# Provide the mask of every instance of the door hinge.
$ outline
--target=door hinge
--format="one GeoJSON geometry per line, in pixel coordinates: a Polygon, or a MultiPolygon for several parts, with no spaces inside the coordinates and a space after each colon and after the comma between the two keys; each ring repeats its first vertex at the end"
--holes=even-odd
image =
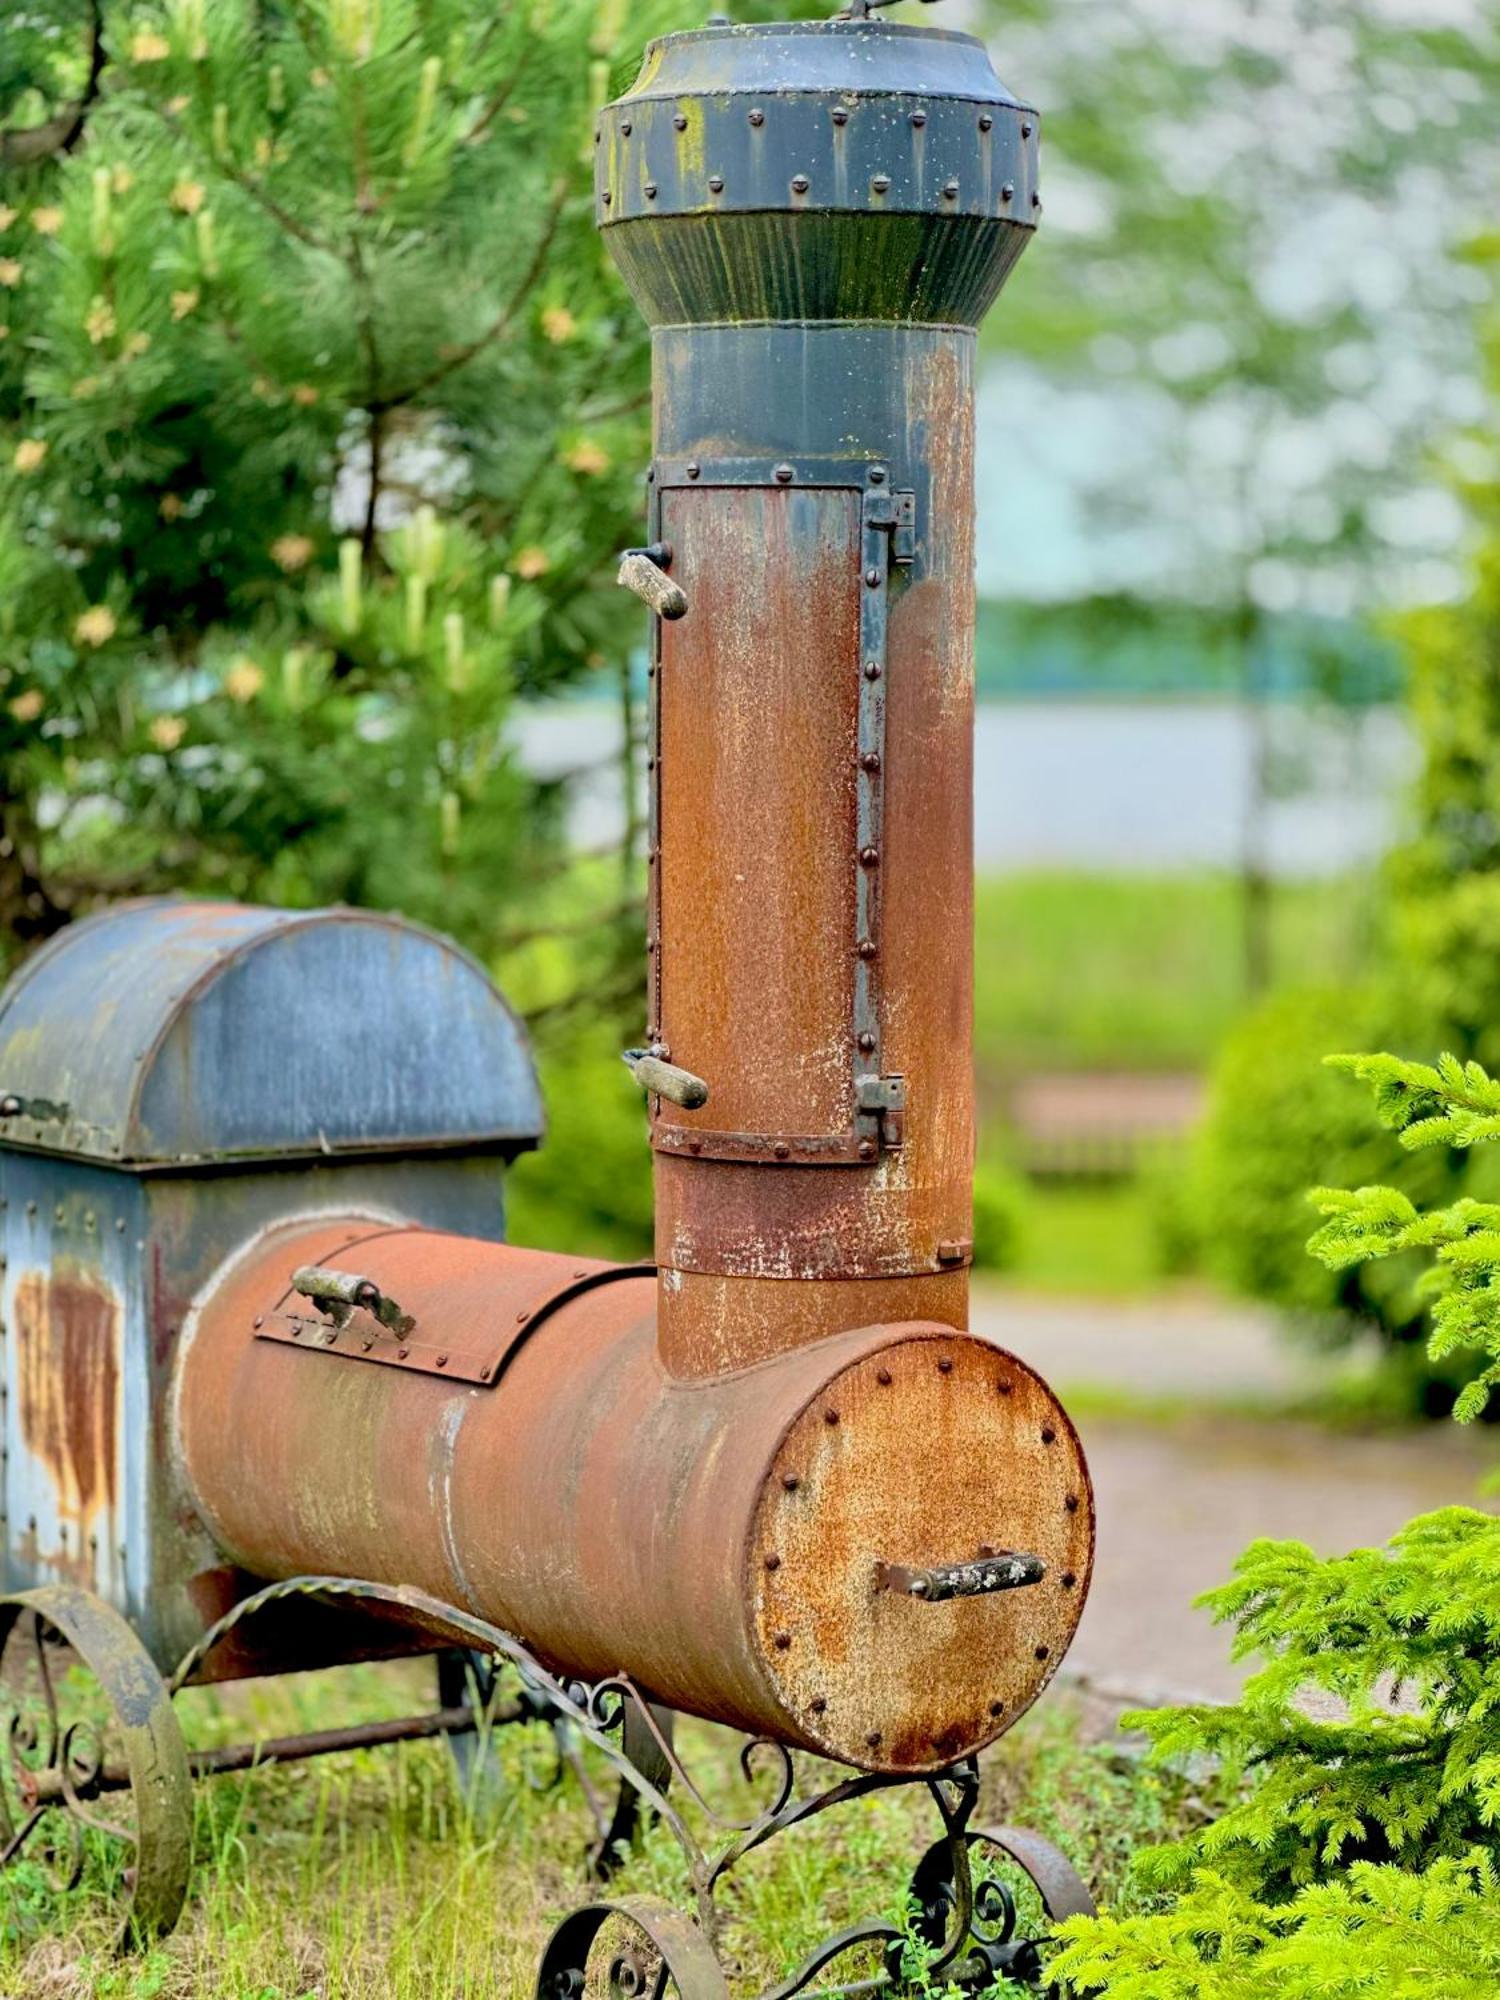
{"type": "Polygon", "coordinates": [[[906,1102],[905,1077],[900,1074],[885,1075],[863,1074],[856,1077],[856,1108],[861,1113],[879,1120],[881,1146],[889,1151],[899,1149],[903,1143],[906,1102]]]}
{"type": "Polygon", "coordinates": [[[864,496],[864,520],[867,527],[888,530],[892,535],[891,560],[894,565],[910,565],[915,559],[916,537],[916,511],[915,492],[908,490],[867,489],[864,496]]]}

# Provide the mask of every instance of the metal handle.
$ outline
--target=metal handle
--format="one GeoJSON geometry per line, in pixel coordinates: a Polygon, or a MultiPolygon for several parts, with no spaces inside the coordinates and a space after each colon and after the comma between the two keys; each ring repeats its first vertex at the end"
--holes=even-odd
{"type": "Polygon", "coordinates": [[[374,1281],[364,1276],[320,1267],[303,1267],[294,1272],[291,1281],[293,1289],[313,1303],[339,1328],[346,1324],[355,1308],[365,1309],[381,1324],[397,1335],[406,1335],[415,1325],[415,1319],[404,1312],[394,1300],[385,1295],[374,1281]]]}
{"type": "Polygon", "coordinates": [[[673,557],[669,545],[657,543],[644,548],[626,550],[622,555],[617,582],[640,598],[661,618],[672,621],[682,618],[688,610],[688,600],[681,587],[665,573],[673,557]]]}
{"type": "Polygon", "coordinates": [[[877,1564],[876,1588],[932,1602],[1027,1587],[1041,1582],[1046,1574],[1046,1564],[1036,1555],[1001,1551],[965,1563],[929,1568],[918,1568],[885,1563],[877,1564]]]}
{"type": "Polygon", "coordinates": [[[628,1049],[623,1052],[623,1059],[642,1088],[688,1110],[700,1109],[709,1101],[709,1084],[691,1072],[665,1061],[648,1049],[628,1049]]]}
{"type": "MultiPolygon", "coordinates": [[[[877,9],[896,4],[898,0],[846,0],[846,4],[842,6],[835,17],[837,19],[859,20],[867,18],[877,9]]],[[[936,0],[924,0],[924,4],[936,4],[936,0]]]]}

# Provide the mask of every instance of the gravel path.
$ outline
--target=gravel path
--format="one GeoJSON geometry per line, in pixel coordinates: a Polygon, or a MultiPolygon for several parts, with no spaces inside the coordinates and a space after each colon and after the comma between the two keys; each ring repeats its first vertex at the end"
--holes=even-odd
{"type": "Polygon", "coordinates": [[[1070,1389],[1125,1391],[1200,1405],[1164,1418],[1086,1417],[1080,1424],[1095,1486],[1099,1534],[1094,1584],[1068,1667],[1115,1707],[1140,1700],[1231,1697],[1245,1671],[1228,1663],[1228,1635],[1190,1606],[1196,1594],[1226,1579],[1236,1554],[1256,1536],[1297,1538],[1328,1554],[1382,1540],[1413,1514],[1447,1504],[1478,1501],[1477,1483],[1500,1457],[1500,1438],[1447,1425],[1386,1434],[1349,1434],[1223,1408],[1293,1395],[1309,1381],[1309,1363],[1279,1341],[1272,1316],[1189,1294],[1130,1304],[1058,1299],[987,1287],[977,1291],[972,1324],[1041,1370],[1066,1403],[1070,1389]]]}

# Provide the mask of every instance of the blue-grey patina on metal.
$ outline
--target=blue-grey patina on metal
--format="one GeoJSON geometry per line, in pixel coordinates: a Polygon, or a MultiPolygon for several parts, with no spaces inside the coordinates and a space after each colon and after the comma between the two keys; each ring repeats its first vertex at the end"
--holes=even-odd
{"type": "Polygon", "coordinates": [[[60,1580],[85,1585],[125,1612],[160,1661],[172,1660],[238,1588],[194,1518],[171,1461],[168,1406],[177,1350],[194,1298],[227,1255],[281,1221],[347,1213],[503,1239],[503,1165],[539,1140],[545,1120],[526,1033],[482,968],[447,940],[391,916],[342,909],[297,912],[153,899],[120,906],[66,929],[28,960],[0,996],[0,1516],[7,1590],[60,1580]]]}
{"type": "Polygon", "coordinates": [[[0,1137],[4,1143],[145,1168],[460,1145],[518,1150],[535,1144],[544,1126],[541,1103],[524,1032],[480,966],[450,942],[393,917],[347,909],[295,912],[173,900],[124,904],[65,930],[24,965],[0,999],[0,1137]]]}

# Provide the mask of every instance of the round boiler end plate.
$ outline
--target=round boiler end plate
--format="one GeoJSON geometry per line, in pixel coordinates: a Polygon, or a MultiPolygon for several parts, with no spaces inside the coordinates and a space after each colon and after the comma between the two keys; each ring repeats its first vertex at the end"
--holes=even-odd
{"type": "Polygon", "coordinates": [[[756,1638],[764,1666],[801,1739],[840,1761],[876,1771],[937,1770],[995,1740],[1034,1701],[1055,1672],[1078,1625],[1090,1578],[1094,1537],[1092,1494],[1079,1437],[1055,1396],[1035,1372],[1002,1349],[952,1329],[925,1325],[891,1327],[889,1340],[834,1376],[800,1412],[784,1437],[759,1503],[749,1555],[756,1638]],[[940,1593],[1006,1554],[1035,1557],[1044,1567],[1040,1582],[948,1596],[940,1593]],[[932,1571],[945,1573],[921,1595],[910,1584],[932,1571]]]}

